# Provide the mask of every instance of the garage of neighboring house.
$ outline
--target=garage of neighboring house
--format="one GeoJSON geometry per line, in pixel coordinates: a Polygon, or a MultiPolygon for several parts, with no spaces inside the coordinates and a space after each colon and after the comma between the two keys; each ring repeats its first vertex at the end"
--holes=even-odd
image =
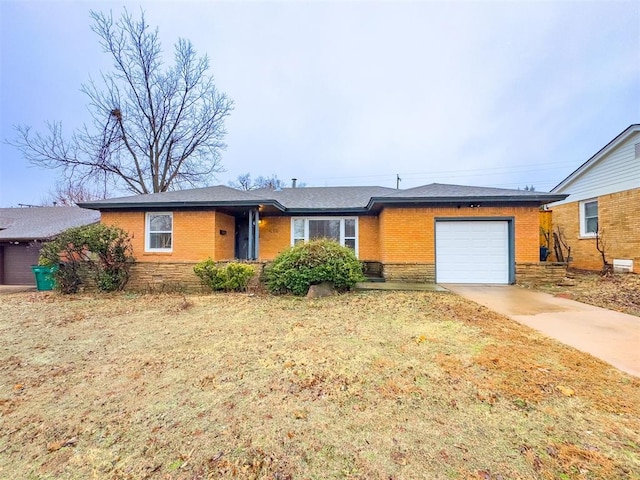
{"type": "Polygon", "coordinates": [[[100,212],[74,207],[33,207],[31,208],[0,208],[0,284],[11,285],[35,285],[35,277],[30,267],[37,264],[42,243],[52,239],[66,229],[99,222],[100,212]]]}
{"type": "Polygon", "coordinates": [[[494,284],[509,284],[513,280],[514,270],[512,221],[508,219],[471,219],[465,220],[455,219],[436,219],[435,232],[436,279],[437,283],[494,284]]]}
{"type": "Polygon", "coordinates": [[[16,244],[8,244],[0,247],[0,259],[2,262],[2,280],[0,283],[11,285],[28,285],[34,283],[34,276],[31,269],[31,265],[37,265],[39,255],[40,247],[35,244],[20,243],[16,242],[16,244]]]}

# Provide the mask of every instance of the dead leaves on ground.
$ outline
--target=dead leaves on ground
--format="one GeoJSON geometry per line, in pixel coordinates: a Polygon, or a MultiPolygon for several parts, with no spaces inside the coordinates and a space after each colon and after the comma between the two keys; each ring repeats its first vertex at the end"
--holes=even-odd
{"type": "Polygon", "coordinates": [[[538,402],[554,396],[577,397],[585,399],[601,410],[612,413],[631,413],[640,411],[640,379],[622,374],[600,360],[547,338],[539,337],[533,342],[529,329],[477,305],[465,302],[460,302],[449,306],[451,314],[474,324],[492,341],[473,358],[473,368],[466,368],[456,356],[438,355],[436,359],[441,367],[450,374],[472,382],[482,389],[496,392],[508,398],[521,399],[530,402],[538,402]],[[611,396],[612,390],[620,393],[611,396]]]}
{"type": "Polygon", "coordinates": [[[571,273],[573,281],[571,286],[545,285],[538,286],[537,289],[562,297],[605,308],[633,315],[640,316],[640,275],[634,274],[614,274],[603,276],[601,274],[576,271],[571,273]]]}
{"type": "Polygon", "coordinates": [[[33,314],[29,342],[18,328],[13,341],[22,347],[9,352],[0,370],[5,376],[0,411],[7,412],[31,408],[31,414],[11,417],[19,431],[0,434],[0,441],[38,446],[28,454],[39,457],[39,474],[62,477],[74,468],[82,475],[77,459],[96,466],[95,451],[106,458],[101,474],[114,478],[306,478],[331,469],[326,478],[418,478],[423,469],[434,467],[434,478],[450,471],[462,478],[517,479],[520,471],[549,479],[567,471],[577,479],[583,470],[592,478],[625,478],[620,458],[607,449],[617,441],[624,442],[634,423],[639,383],[627,376],[622,382],[606,365],[543,338],[483,308],[450,295],[406,294],[344,295],[313,304],[295,299],[195,296],[141,296],[136,301],[79,297],[69,310],[46,322],[46,336],[33,314]],[[552,424],[558,405],[594,410],[599,422],[612,418],[611,426],[598,425],[597,449],[583,432],[544,431],[545,421],[552,424]],[[540,431],[537,439],[504,436],[512,426],[496,418],[504,414],[540,431]],[[489,437],[500,443],[502,460],[495,462],[493,452],[480,452],[489,437]],[[37,409],[42,394],[47,394],[51,417],[39,418],[37,409]],[[437,440],[431,449],[423,449],[426,427],[437,440]],[[48,363],[39,365],[22,352],[28,350],[48,363]],[[401,440],[400,445],[387,442],[390,430],[401,440]],[[52,416],[69,427],[56,430],[52,416]],[[601,412],[621,414],[618,420],[601,412]],[[82,384],[81,393],[69,388],[82,384]]]}

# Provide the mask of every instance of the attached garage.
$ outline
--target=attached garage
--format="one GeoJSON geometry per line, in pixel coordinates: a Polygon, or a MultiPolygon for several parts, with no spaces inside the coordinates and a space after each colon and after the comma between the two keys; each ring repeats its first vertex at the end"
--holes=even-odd
{"type": "Polygon", "coordinates": [[[491,220],[487,219],[477,220],[451,220],[441,219],[436,221],[436,246],[435,250],[436,262],[436,279],[437,283],[488,284],[510,284],[513,277],[513,263],[511,251],[511,221],[502,219],[491,220]]]}

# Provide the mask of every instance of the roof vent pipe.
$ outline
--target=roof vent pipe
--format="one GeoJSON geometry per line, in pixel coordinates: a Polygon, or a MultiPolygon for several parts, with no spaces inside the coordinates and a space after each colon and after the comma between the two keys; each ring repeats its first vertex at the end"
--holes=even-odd
{"type": "Polygon", "coordinates": [[[291,179],[292,183],[292,188],[296,188],[297,180],[297,178],[293,178],[291,179]]]}

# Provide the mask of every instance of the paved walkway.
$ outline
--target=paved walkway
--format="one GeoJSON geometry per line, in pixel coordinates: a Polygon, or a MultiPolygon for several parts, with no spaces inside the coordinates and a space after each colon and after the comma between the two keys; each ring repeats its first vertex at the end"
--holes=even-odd
{"type": "Polygon", "coordinates": [[[444,287],[464,297],[485,306],[514,320],[537,330],[564,343],[601,359],[621,370],[636,376],[640,377],[640,317],[621,313],[515,286],[457,285],[444,285],[444,287]]]}

